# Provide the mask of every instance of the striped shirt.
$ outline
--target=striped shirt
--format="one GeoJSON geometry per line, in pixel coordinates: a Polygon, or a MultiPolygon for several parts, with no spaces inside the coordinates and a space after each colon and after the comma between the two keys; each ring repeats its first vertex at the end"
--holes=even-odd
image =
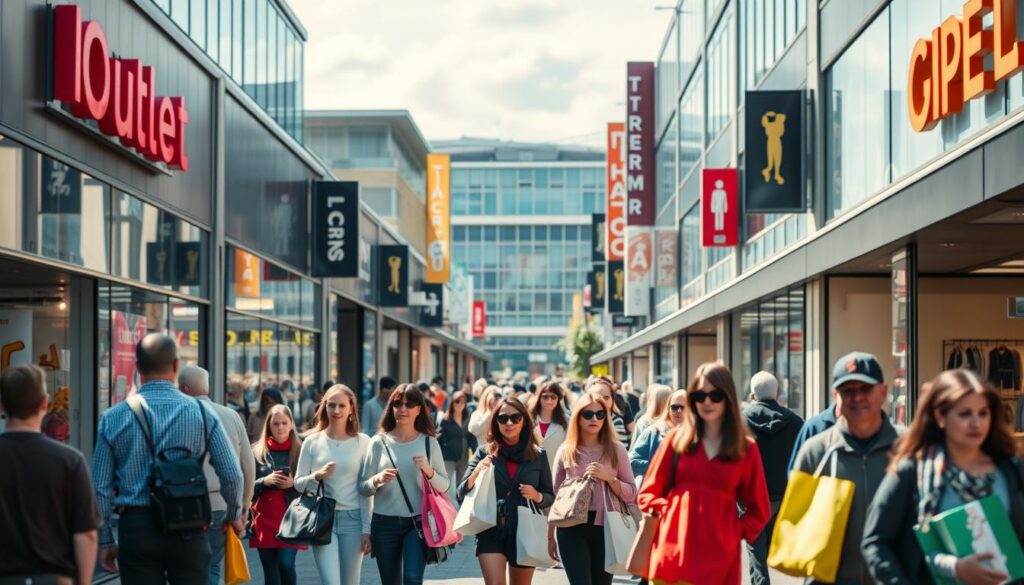
{"type": "MultiPolygon", "coordinates": [[[[210,461],[221,483],[221,494],[229,504],[226,519],[238,519],[243,479],[239,461],[217,416],[211,415],[192,398],[183,394],[170,381],[156,380],[145,383],[140,390],[147,404],[146,414],[157,454],[164,453],[171,460],[187,457],[200,457],[208,440],[210,461]],[[203,437],[203,422],[200,416],[206,417],[207,439],[203,437]]],[[[114,508],[124,506],[150,506],[148,481],[153,460],[141,426],[127,403],[123,401],[105,412],[100,419],[92,467],[92,473],[97,503],[103,522],[100,534],[100,544],[109,544],[114,541],[109,521],[114,508]]]]}

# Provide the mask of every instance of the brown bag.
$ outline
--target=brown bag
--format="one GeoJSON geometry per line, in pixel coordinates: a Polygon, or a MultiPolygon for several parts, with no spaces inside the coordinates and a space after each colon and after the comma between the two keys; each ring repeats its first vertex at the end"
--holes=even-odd
{"type": "Polygon", "coordinates": [[[550,509],[548,517],[549,525],[556,527],[565,528],[587,523],[588,514],[593,496],[593,488],[591,480],[581,477],[564,479],[550,509]]]}
{"type": "MultiPolygon", "coordinates": [[[[650,570],[651,554],[660,529],[661,517],[645,515],[641,518],[638,534],[634,542],[627,561],[627,571],[631,574],[646,579],[650,579],[650,570]]],[[[666,491],[666,495],[670,492],[675,482],[675,474],[680,454],[676,451],[673,455],[670,479],[666,491]]]]}

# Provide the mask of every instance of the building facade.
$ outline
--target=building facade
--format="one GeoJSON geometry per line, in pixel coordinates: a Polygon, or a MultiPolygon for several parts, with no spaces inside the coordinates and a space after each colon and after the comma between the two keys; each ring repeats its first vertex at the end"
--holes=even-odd
{"type": "Polygon", "coordinates": [[[492,369],[496,371],[552,374],[565,360],[564,353],[553,348],[564,335],[573,315],[573,298],[584,287],[592,253],[590,226],[593,213],[603,213],[605,194],[604,155],[600,150],[578,147],[467,139],[433,142],[435,150],[452,154],[452,263],[464,267],[473,280],[473,298],[486,302],[486,335],[481,344],[493,355],[492,369]]]}
{"type": "Polygon", "coordinates": [[[972,98],[933,79],[925,64],[939,55],[929,42],[933,31],[951,16],[1020,39],[1017,21],[966,14],[962,1],[892,0],[807,2],[803,0],[683,0],[678,2],[656,61],[656,101],[659,225],[678,227],[679,276],[675,286],[656,290],[650,324],[594,358],[641,385],[660,379],[682,386],[700,362],[716,359],[729,364],[745,397],[752,373],[764,368],[782,380],[783,400],[807,417],[828,406],[831,364],[850,350],[870,351],[880,357],[891,394],[886,408],[896,422],[907,424],[916,407],[917,388],[949,365],[969,364],[994,382],[1003,394],[1007,417],[1023,430],[1019,368],[1015,366],[1024,347],[1020,291],[1024,285],[1024,178],[1018,161],[1024,144],[1024,76],[1005,64],[1007,46],[965,64],[977,83],[988,70],[989,93],[972,98]],[[731,248],[702,248],[700,233],[701,170],[707,168],[737,168],[742,176],[763,171],[765,160],[748,160],[746,125],[748,91],[801,90],[805,108],[801,151],[804,175],[798,178],[807,204],[803,213],[741,215],[739,245],[731,248]]]}

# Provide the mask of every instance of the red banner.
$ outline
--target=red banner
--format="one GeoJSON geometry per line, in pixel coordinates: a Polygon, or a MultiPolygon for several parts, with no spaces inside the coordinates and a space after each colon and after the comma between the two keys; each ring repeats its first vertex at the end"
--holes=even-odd
{"type": "Polygon", "coordinates": [[[626,207],[627,202],[625,157],[625,127],[624,123],[608,123],[607,128],[606,172],[606,255],[608,261],[620,261],[624,259],[625,247],[626,207]]]}
{"type": "Polygon", "coordinates": [[[113,393],[111,401],[112,405],[123,401],[133,390],[135,386],[136,360],[136,345],[147,332],[145,316],[114,310],[111,314],[111,329],[112,345],[110,358],[111,362],[113,393]]]}
{"type": "Polygon", "coordinates": [[[655,71],[654,62],[628,62],[627,67],[627,121],[626,125],[627,141],[626,187],[628,198],[627,224],[631,226],[652,226],[655,222],[655,136],[654,81],[655,71]]]}
{"type": "Polygon", "coordinates": [[[701,220],[702,247],[732,247],[738,245],[739,223],[738,169],[703,169],[702,175],[701,220]]]}
{"type": "Polygon", "coordinates": [[[472,308],[472,335],[475,337],[484,337],[486,330],[486,303],[482,300],[474,300],[472,308]]]}

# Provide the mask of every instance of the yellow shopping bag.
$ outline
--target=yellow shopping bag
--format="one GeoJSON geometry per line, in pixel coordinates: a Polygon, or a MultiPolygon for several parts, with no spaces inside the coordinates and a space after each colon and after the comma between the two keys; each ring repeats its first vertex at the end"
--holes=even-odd
{"type": "Polygon", "coordinates": [[[778,514],[769,549],[768,565],[788,575],[800,577],[810,577],[825,583],[834,583],[840,563],[845,533],[853,500],[855,485],[852,481],[836,478],[837,451],[833,450],[826,454],[813,475],[798,471],[792,473],[778,514]],[[831,477],[821,477],[824,464],[831,459],[831,477]]]}
{"type": "Polygon", "coordinates": [[[228,527],[226,531],[226,536],[224,556],[224,567],[225,581],[226,585],[236,585],[248,582],[251,578],[244,549],[241,541],[232,528],[228,527]]]}

